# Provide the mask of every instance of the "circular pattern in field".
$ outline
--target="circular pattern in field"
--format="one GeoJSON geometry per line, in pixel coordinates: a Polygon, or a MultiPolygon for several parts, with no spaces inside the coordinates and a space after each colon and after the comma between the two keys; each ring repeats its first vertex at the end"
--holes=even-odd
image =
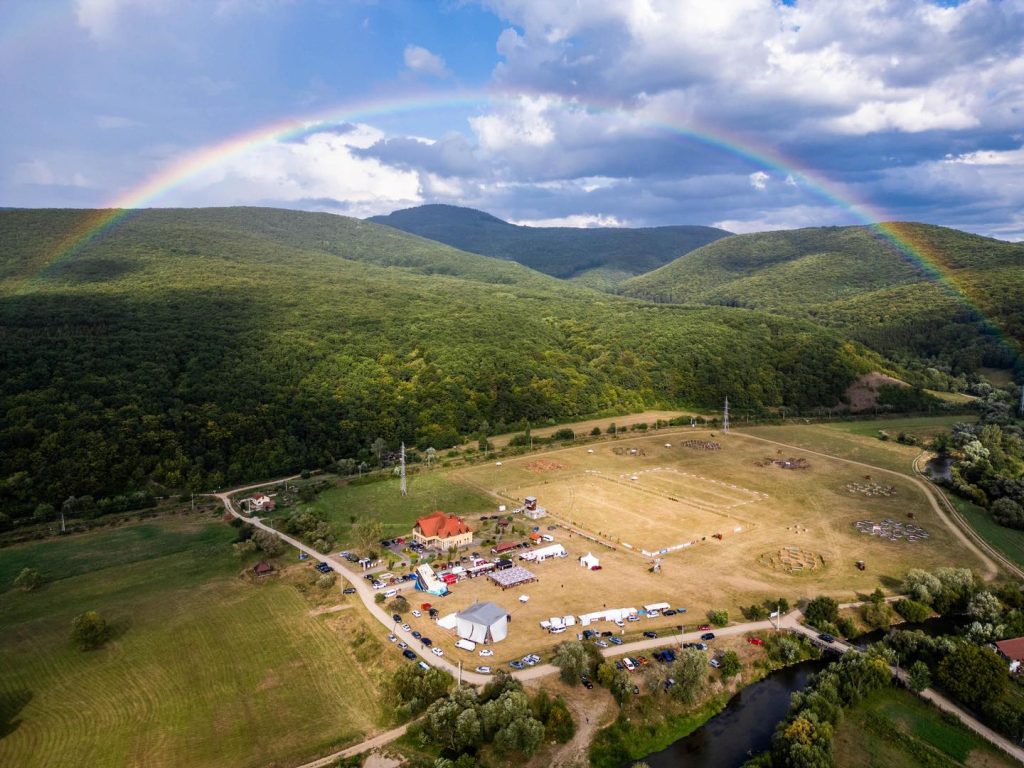
{"type": "Polygon", "coordinates": [[[824,557],[818,553],[793,546],[785,546],[775,551],[762,554],[759,559],[759,564],[789,573],[802,573],[816,571],[825,567],[824,557]]]}
{"type": "Polygon", "coordinates": [[[895,488],[890,485],[885,485],[874,483],[851,482],[846,485],[846,490],[851,493],[860,493],[866,496],[873,497],[887,497],[895,495],[895,488]]]}

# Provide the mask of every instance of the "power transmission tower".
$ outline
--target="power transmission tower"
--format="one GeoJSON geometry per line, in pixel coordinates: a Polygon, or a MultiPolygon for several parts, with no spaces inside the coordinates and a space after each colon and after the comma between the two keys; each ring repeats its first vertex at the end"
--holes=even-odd
{"type": "Polygon", "coordinates": [[[723,432],[729,433],[729,406],[728,397],[725,398],[723,421],[723,432]]]}
{"type": "Polygon", "coordinates": [[[406,471],[405,450],[404,441],[401,445],[400,454],[400,492],[403,497],[407,495],[407,482],[406,471]]]}

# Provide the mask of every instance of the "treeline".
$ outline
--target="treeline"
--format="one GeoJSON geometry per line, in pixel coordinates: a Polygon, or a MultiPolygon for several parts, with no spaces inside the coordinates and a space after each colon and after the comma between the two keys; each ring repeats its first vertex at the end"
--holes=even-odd
{"type": "Polygon", "coordinates": [[[1024,429],[1012,423],[994,423],[989,419],[984,418],[976,424],[956,424],[949,436],[939,439],[939,447],[945,452],[954,454],[955,460],[951,466],[949,485],[954,491],[988,510],[994,520],[1005,527],[1024,529],[1024,429]]]}
{"type": "Polygon", "coordinates": [[[88,211],[0,211],[0,334],[4,348],[0,403],[0,526],[31,518],[41,503],[58,508],[68,497],[91,497],[97,505],[138,493],[212,489],[349,460],[378,464],[377,439],[391,452],[403,441],[422,450],[446,448],[490,425],[568,421],[599,412],[631,412],[654,406],[718,407],[727,394],[736,409],[832,407],[855,377],[880,365],[868,352],[803,322],[722,308],[655,307],[578,288],[503,261],[463,253],[379,226],[340,217],[293,212],[224,209],[143,212],[75,254],[49,264],[46,256],[88,211]]]}

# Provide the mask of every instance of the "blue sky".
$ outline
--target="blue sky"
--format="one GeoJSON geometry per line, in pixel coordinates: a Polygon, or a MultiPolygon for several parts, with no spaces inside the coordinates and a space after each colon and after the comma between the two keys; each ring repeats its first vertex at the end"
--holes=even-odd
{"type": "Polygon", "coordinates": [[[950,2],[605,0],[8,0],[0,5],[0,90],[6,118],[0,122],[0,206],[99,206],[134,199],[159,206],[272,205],[364,216],[434,201],[473,206],[516,222],[583,226],[701,223],[742,231],[858,222],[860,216],[933,222],[1007,239],[1024,239],[1024,0],[950,2]],[[189,163],[195,154],[266,126],[307,121],[307,130],[189,163]],[[169,179],[149,198],[131,196],[153,178],[169,179]]]}

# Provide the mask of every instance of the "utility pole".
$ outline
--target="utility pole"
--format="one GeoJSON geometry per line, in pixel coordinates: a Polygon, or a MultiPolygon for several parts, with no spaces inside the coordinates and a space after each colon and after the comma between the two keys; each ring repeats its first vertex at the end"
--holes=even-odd
{"type": "Polygon", "coordinates": [[[729,431],[729,406],[728,397],[725,398],[723,421],[723,432],[728,433],[729,431]]]}
{"type": "Polygon", "coordinates": [[[461,688],[462,680],[463,661],[461,659],[459,662],[459,670],[458,687],[461,688]]]}

